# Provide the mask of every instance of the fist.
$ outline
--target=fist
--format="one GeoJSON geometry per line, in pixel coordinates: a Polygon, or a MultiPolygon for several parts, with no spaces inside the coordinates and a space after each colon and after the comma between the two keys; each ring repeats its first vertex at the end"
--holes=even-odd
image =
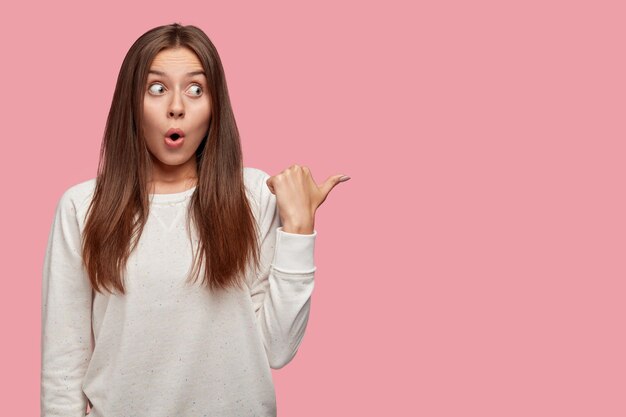
{"type": "Polygon", "coordinates": [[[326,199],[331,190],[340,182],[346,181],[351,178],[340,174],[331,176],[323,183],[319,185],[315,182],[309,168],[295,164],[279,173],[267,179],[266,183],[271,192],[276,195],[278,208],[284,231],[295,233],[313,233],[315,212],[326,199]]]}

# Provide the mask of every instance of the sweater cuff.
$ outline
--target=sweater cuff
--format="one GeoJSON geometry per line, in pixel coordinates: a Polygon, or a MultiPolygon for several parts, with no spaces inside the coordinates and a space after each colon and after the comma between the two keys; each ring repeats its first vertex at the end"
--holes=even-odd
{"type": "Polygon", "coordinates": [[[284,232],[282,226],[277,228],[276,239],[276,244],[273,262],[272,264],[274,268],[280,271],[290,273],[310,273],[315,271],[314,256],[314,252],[315,240],[318,232],[315,229],[312,234],[301,234],[284,232]]]}

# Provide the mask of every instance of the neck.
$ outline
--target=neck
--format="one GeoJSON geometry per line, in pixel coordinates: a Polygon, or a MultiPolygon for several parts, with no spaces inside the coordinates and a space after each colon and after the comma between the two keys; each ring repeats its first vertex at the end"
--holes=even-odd
{"type": "Polygon", "coordinates": [[[191,157],[189,161],[181,165],[167,165],[163,164],[159,161],[153,161],[153,167],[150,178],[148,180],[148,185],[152,192],[159,193],[183,191],[192,187],[197,184],[197,166],[195,157],[191,157]]]}

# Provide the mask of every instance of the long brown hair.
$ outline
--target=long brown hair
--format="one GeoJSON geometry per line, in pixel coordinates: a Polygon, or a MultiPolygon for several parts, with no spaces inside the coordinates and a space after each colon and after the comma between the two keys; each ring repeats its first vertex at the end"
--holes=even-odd
{"type": "Polygon", "coordinates": [[[195,26],[174,23],[151,29],[138,38],[128,52],[121,66],[104,132],[94,194],[89,207],[83,236],[82,255],[92,286],[96,290],[115,288],[125,295],[124,272],[127,260],[137,244],[148,217],[150,204],[148,182],[152,162],[141,131],[145,86],[151,63],[158,53],[166,48],[186,47],[195,52],[206,72],[212,112],[208,132],[196,151],[198,181],[189,203],[187,227],[193,220],[198,236],[198,251],[193,248],[193,269],[190,279],[197,280],[200,270],[204,267],[203,284],[212,290],[243,286],[245,269],[251,258],[258,269],[259,251],[257,244],[257,227],[245,190],[241,144],[228,93],[223,67],[216,48],[204,32],[195,26]]]}

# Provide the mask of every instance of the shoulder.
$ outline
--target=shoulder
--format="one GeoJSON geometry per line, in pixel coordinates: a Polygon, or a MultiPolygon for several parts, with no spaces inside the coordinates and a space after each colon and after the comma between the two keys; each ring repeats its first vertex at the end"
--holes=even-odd
{"type": "Polygon", "coordinates": [[[264,188],[268,188],[266,182],[271,175],[264,171],[258,168],[250,167],[244,167],[244,183],[246,187],[253,195],[258,196],[264,191],[264,188]]]}
{"type": "Polygon", "coordinates": [[[264,171],[258,168],[252,167],[244,167],[244,179],[246,183],[252,184],[260,182],[261,180],[265,180],[271,176],[264,171]]]}
{"type": "Polygon", "coordinates": [[[259,216],[271,206],[275,204],[275,195],[270,191],[266,181],[272,176],[261,169],[252,167],[244,167],[244,183],[249,197],[256,207],[260,211],[259,216]]]}
{"type": "Polygon", "coordinates": [[[82,205],[83,202],[91,198],[95,190],[96,178],[93,178],[77,183],[68,187],[63,193],[60,200],[67,201],[71,201],[76,204],[82,205]]]}
{"type": "Polygon", "coordinates": [[[74,184],[65,189],[58,201],[57,206],[57,211],[67,214],[71,213],[77,215],[82,214],[84,215],[93,196],[95,190],[96,178],[93,178],[74,184]]]}

